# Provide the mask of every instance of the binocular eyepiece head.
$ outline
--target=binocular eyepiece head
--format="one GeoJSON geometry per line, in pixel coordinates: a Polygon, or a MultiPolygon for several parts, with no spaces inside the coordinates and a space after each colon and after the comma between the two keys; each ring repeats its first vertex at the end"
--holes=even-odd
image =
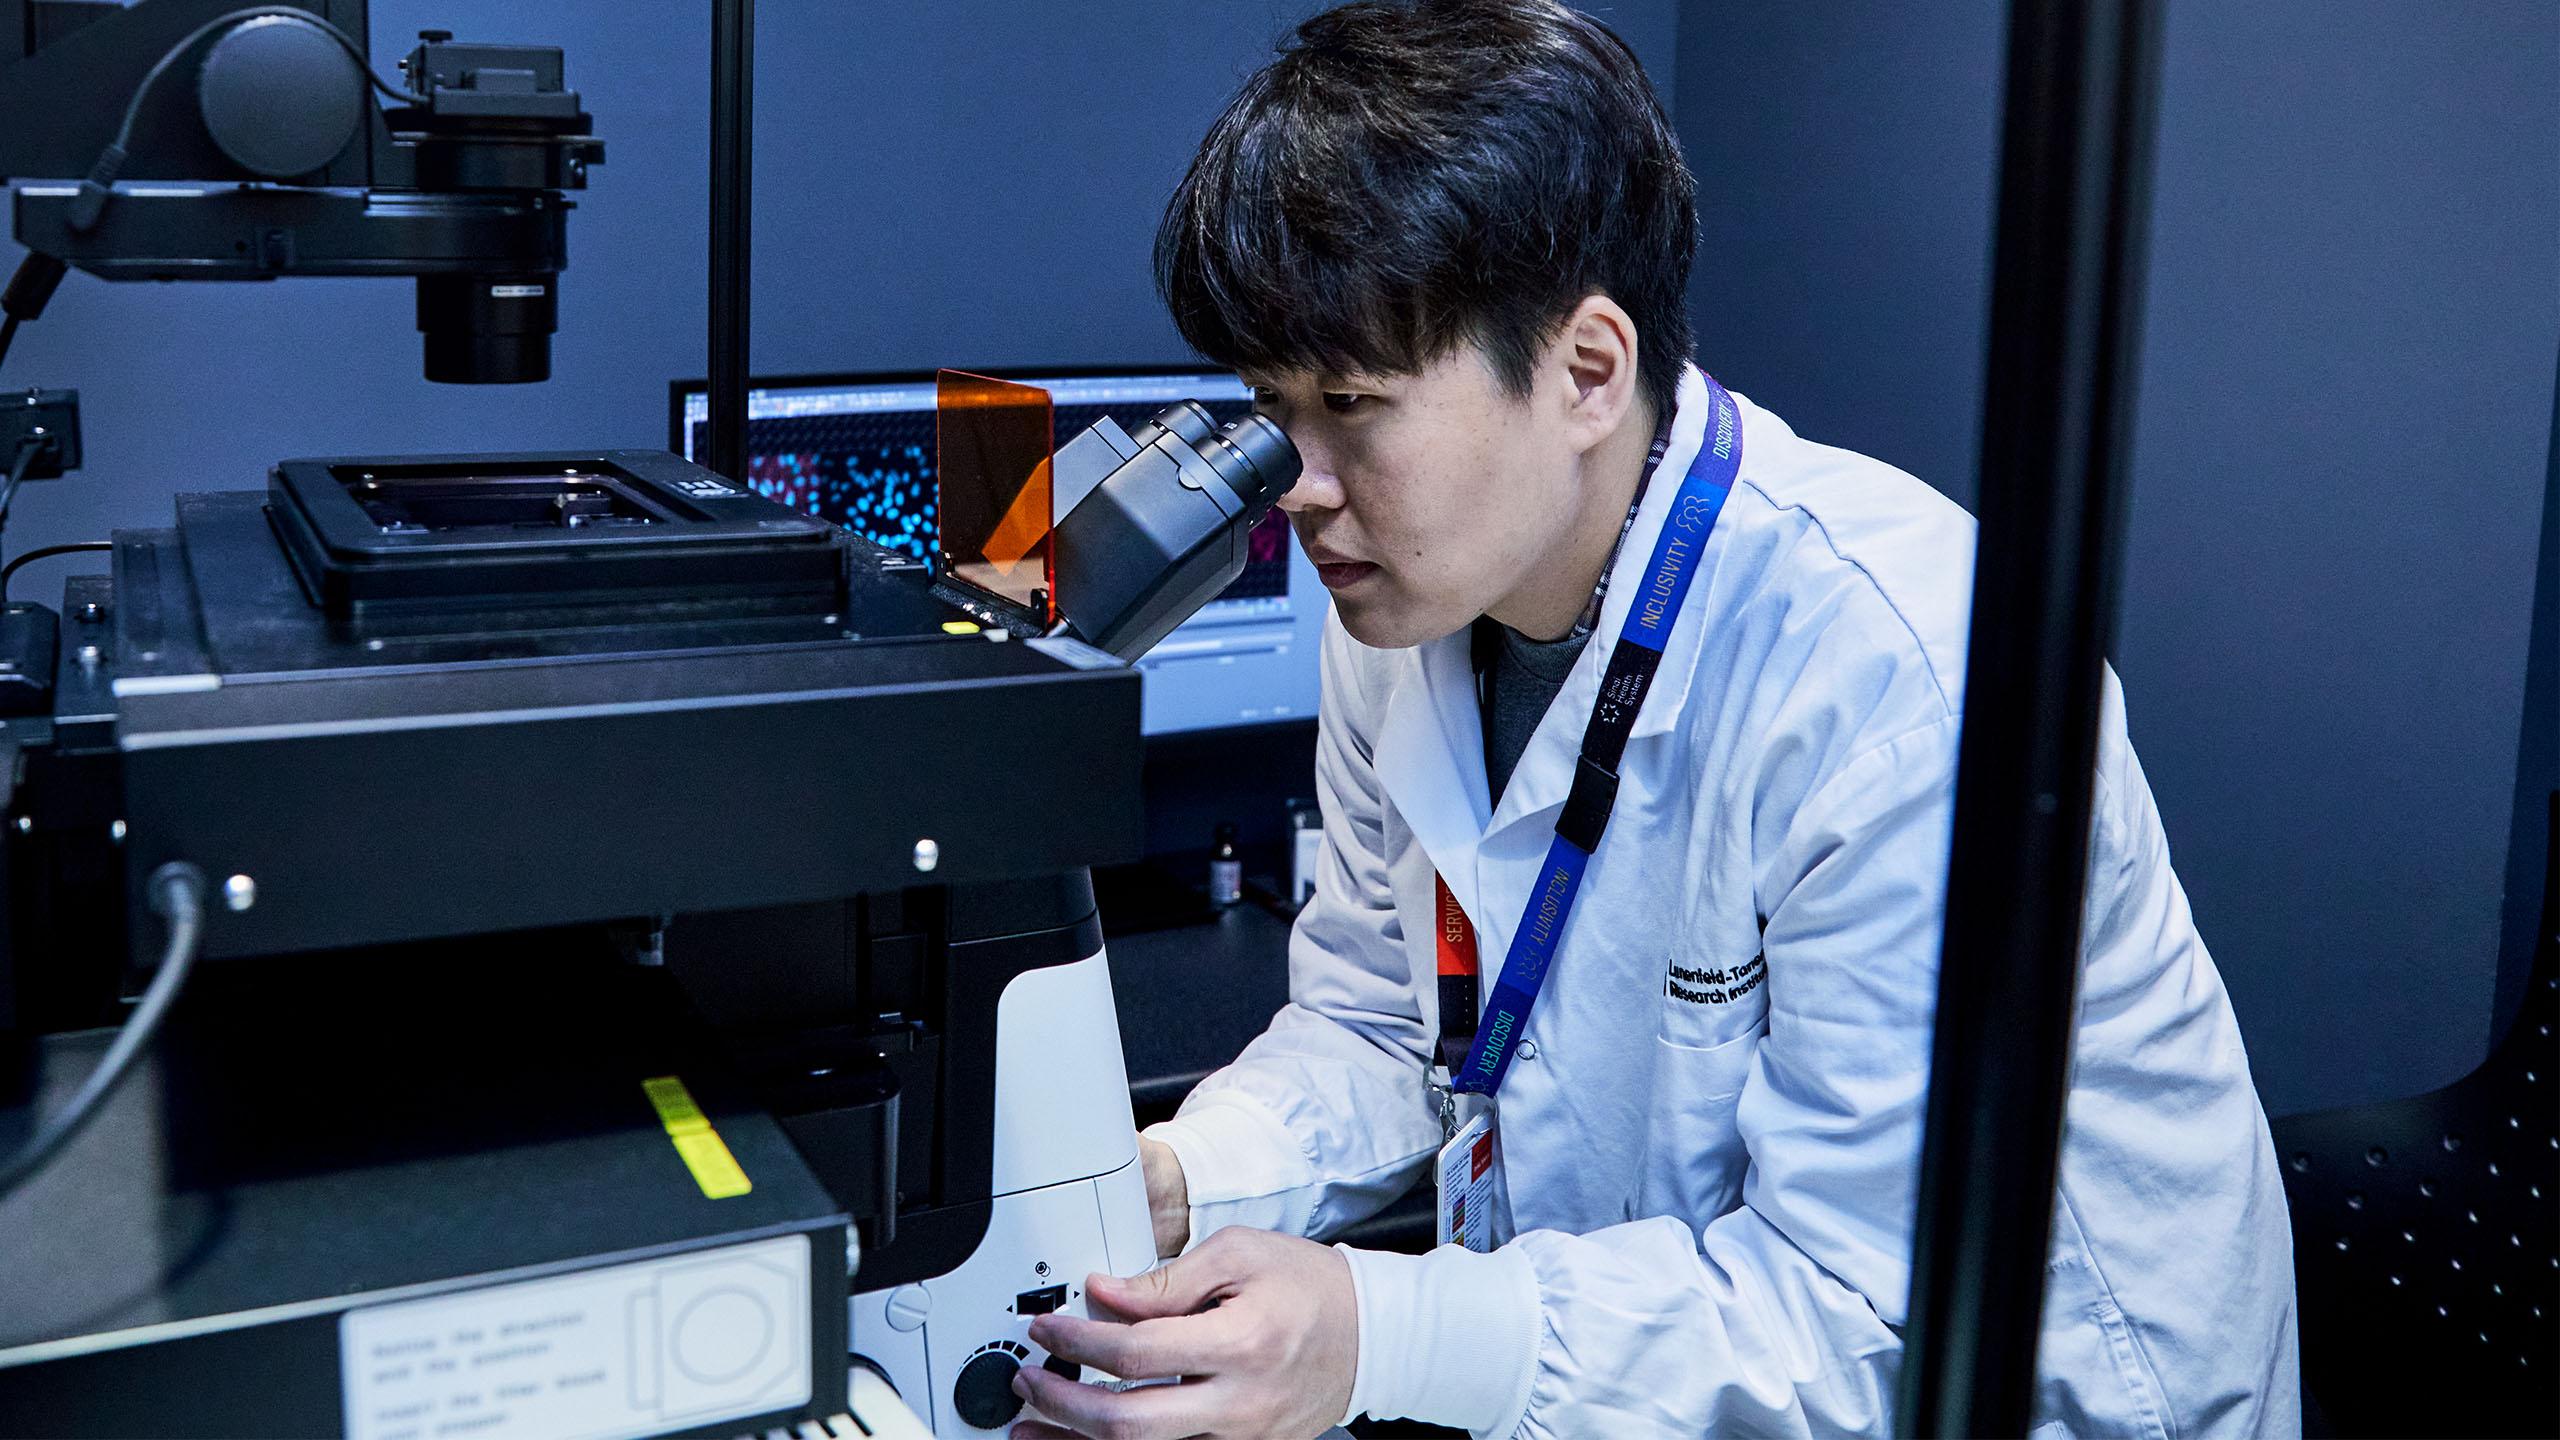
{"type": "Polygon", "coordinates": [[[1269,505],[1293,487],[1302,470],[1302,461],[1286,434],[1273,421],[1254,411],[1220,426],[1199,402],[1184,400],[1167,407],[1132,435],[1133,442],[1143,450],[1162,436],[1172,436],[1216,472],[1254,513],[1247,525],[1258,522],[1269,505]]]}
{"type": "Polygon", "coordinates": [[[1303,461],[1284,432],[1265,416],[1252,412],[1221,425],[1197,402],[1182,401],[1168,407],[1130,434],[1102,421],[1057,452],[1056,481],[1080,496],[1058,526],[1055,556],[1059,610],[1070,626],[1092,644],[1132,661],[1239,576],[1249,555],[1248,534],[1300,477],[1303,461]]]}

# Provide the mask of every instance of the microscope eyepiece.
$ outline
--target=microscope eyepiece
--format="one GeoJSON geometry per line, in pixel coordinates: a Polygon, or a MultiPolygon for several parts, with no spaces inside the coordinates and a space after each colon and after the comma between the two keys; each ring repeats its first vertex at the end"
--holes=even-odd
{"type": "Polygon", "coordinates": [[[1130,438],[1141,448],[1153,443],[1159,436],[1169,433],[1195,449],[1210,442],[1216,434],[1216,424],[1209,412],[1196,401],[1185,399],[1168,406],[1139,428],[1130,438]]]}
{"type": "Polygon", "coordinates": [[[1303,460],[1280,426],[1256,411],[1230,421],[1205,443],[1196,444],[1203,457],[1238,494],[1258,522],[1265,508],[1291,489],[1302,472],[1303,460]]]}

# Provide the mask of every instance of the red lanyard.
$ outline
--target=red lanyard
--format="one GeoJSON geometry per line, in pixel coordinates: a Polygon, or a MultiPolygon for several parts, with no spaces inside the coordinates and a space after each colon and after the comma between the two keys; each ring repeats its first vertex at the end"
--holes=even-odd
{"type": "Polygon", "coordinates": [[[1480,972],[1479,952],[1474,927],[1445,882],[1435,872],[1437,966],[1441,1019],[1438,1059],[1454,1073],[1472,1042],[1478,1019],[1480,972]]]}

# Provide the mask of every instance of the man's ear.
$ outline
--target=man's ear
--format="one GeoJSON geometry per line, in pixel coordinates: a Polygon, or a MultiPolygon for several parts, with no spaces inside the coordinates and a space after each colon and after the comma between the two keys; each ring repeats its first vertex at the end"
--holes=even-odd
{"type": "Polygon", "coordinates": [[[1615,432],[1639,403],[1638,336],[1632,317],[1610,297],[1598,293],[1585,297],[1565,320],[1550,351],[1550,364],[1563,372],[1571,387],[1565,396],[1568,424],[1575,437],[1577,449],[1588,450],[1615,432]]]}

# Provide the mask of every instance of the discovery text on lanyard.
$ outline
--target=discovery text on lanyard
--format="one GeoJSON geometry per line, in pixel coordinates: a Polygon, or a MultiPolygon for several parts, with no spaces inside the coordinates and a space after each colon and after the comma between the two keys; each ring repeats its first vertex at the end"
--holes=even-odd
{"type": "MultiPolygon", "coordinates": [[[[1700,449],[1678,489],[1611,653],[1582,744],[1574,778],[1538,879],[1515,929],[1501,974],[1461,1062],[1451,1067],[1452,1090],[1492,1095],[1500,1085],[1565,930],[1587,863],[1597,847],[1615,803],[1622,754],[1711,532],[1738,473],[1742,441],[1737,405],[1719,382],[1706,378],[1710,412],[1700,449]]],[[[1442,884],[1438,887],[1440,971],[1442,975],[1444,1051],[1466,1033],[1474,1006],[1450,1007],[1459,994],[1472,1003],[1476,968],[1473,928],[1442,884]]]]}

